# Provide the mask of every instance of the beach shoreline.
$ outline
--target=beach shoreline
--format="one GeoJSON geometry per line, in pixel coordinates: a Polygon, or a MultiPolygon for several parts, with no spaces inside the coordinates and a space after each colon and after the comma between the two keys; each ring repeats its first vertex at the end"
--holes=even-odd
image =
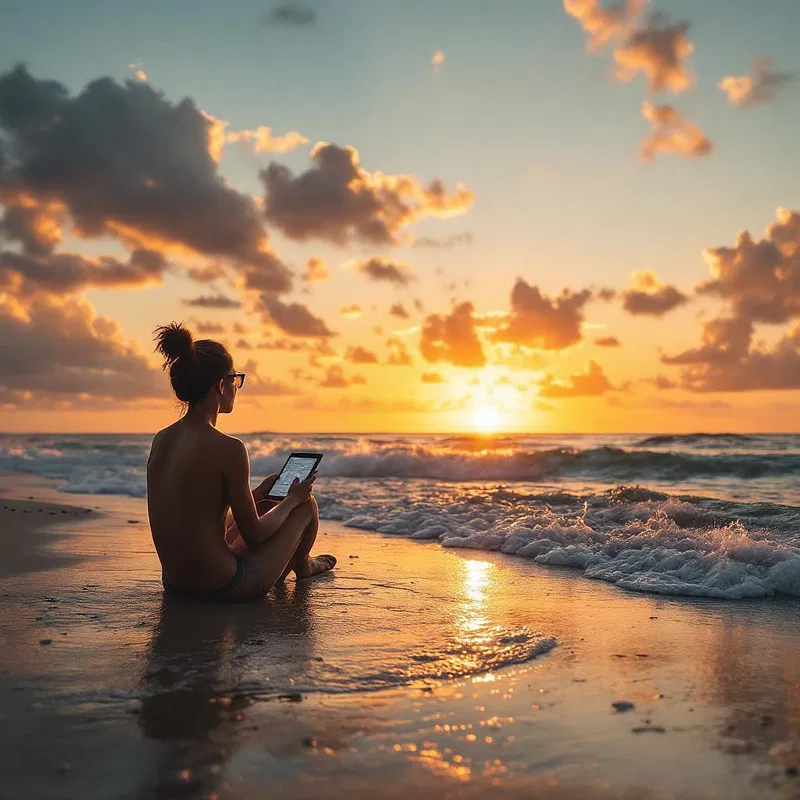
{"type": "Polygon", "coordinates": [[[61,495],[83,508],[53,505],[54,484],[4,473],[0,483],[17,510],[2,509],[0,647],[0,694],[5,732],[0,734],[5,790],[13,797],[102,797],[139,795],[244,797],[276,791],[288,797],[359,796],[477,797],[489,788],[509,796],[797,798],[800,784],[793,773],[800,761],[800,708],[797,695],[800,604],[793,600],[711,601],[636,594],[563,570],[483,551],[456,551],[323,523],[321,543],[340,558],[335,576],[303,586],[293,584],[259,606],[169,606],[163,601],[142,500],[61,495]],[[473,643],[469,629],[494,639],[466,653],[454,645],[473,643]],[[556,639],[557,645],[524,662],[543,638],[556,639]]]}

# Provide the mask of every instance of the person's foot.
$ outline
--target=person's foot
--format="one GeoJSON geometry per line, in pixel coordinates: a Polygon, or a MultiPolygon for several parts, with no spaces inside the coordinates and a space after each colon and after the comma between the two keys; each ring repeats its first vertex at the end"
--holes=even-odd
{"type": "Polygon", "coordinates": [[[321,556],[310,557],[306,559],[305,563],[302,567],[295,570],[296,576],[299,579],[310,578],[332,570],[338,560],[333,555],[319,555],[321,556]]]}

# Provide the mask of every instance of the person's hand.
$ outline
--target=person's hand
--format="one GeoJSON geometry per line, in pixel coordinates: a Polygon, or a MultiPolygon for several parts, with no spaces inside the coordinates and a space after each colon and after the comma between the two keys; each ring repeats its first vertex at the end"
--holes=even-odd
{"type": "Polygon", "coordinates": [[[313,485],[317,475],[317,471],[313,471],[306,480],[301,481],[297,478],[294,479],[288,491],[287,496],[293,499],[298,505],[308,501],[310,499],[313,485]]]}
{"type": "Polygon", "coordinates": [[[274,484],[279,476],[277,472],[266,477],[253,491],[253,496],[257,503],[265,499],[266,499],[274,484]]]}

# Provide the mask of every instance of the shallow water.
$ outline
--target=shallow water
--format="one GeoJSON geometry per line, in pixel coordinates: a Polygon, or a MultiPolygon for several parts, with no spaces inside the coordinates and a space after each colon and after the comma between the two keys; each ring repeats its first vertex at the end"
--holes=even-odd
{"type": "MultiPolygon", "coordinates": [[[[411,539],[436,540],[446,547],[494,550],[542,563],[579,569],[589,578],[612,582],[626,589],[663,594],[735,599],[781,595],[800,597],[800,435],[706,435],[478,436],[304,435],[253,434],[246,436],[255,480],[279,468],[290,450],[319,450],[325,454],[316,488],[322,516],[359,530],[373,530],[411,539]]],[[[103,435],[88,436],[0,435],[0,467],[58,479],[64,492],[144,496],[144,466],[151,437],[103,435]]]]}
{"type": "Polygon", "coordinates": [[[6,789],[14,797],[206,796],[249,797],[269,789],[289,798],[326,796],[327,781],[352,780],[351,796],[482,796],[498,778],[525,797],[632,796],[762,798],[785,786],[784,769],[800,756],[799,721],[796,702],[799,603],[791,599],[736,603],[634,594],[584,580],[572,570],[549,569],[494,553],[467,553],[324,525],[319,547],[340,557],[335,575],[280,591],[261,604],[219,605],[164,600],[157,581],[158,566],[143,518],[143,501],[107,498],[100,506],[117,505],[124,514],[80,514],[59,523],[55,550],[72,558],[61,567],[0,581],[0,714],[0,758],[6,789]],[[622,699],[636,705],[629,714],[614,713],[611,703],[622,699]]]}

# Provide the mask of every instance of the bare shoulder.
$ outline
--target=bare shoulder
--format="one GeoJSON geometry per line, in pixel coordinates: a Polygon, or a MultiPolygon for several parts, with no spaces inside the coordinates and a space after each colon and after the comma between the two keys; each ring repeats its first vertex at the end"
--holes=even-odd
{"type": "Polygon", "coordinates": [[[245,444],[239,438],[222,433],[216,429],[212,429],[212,433],[214,445],[217,448],[228,457],[237,461],[247,456],[247,449],[245,444]]]}

